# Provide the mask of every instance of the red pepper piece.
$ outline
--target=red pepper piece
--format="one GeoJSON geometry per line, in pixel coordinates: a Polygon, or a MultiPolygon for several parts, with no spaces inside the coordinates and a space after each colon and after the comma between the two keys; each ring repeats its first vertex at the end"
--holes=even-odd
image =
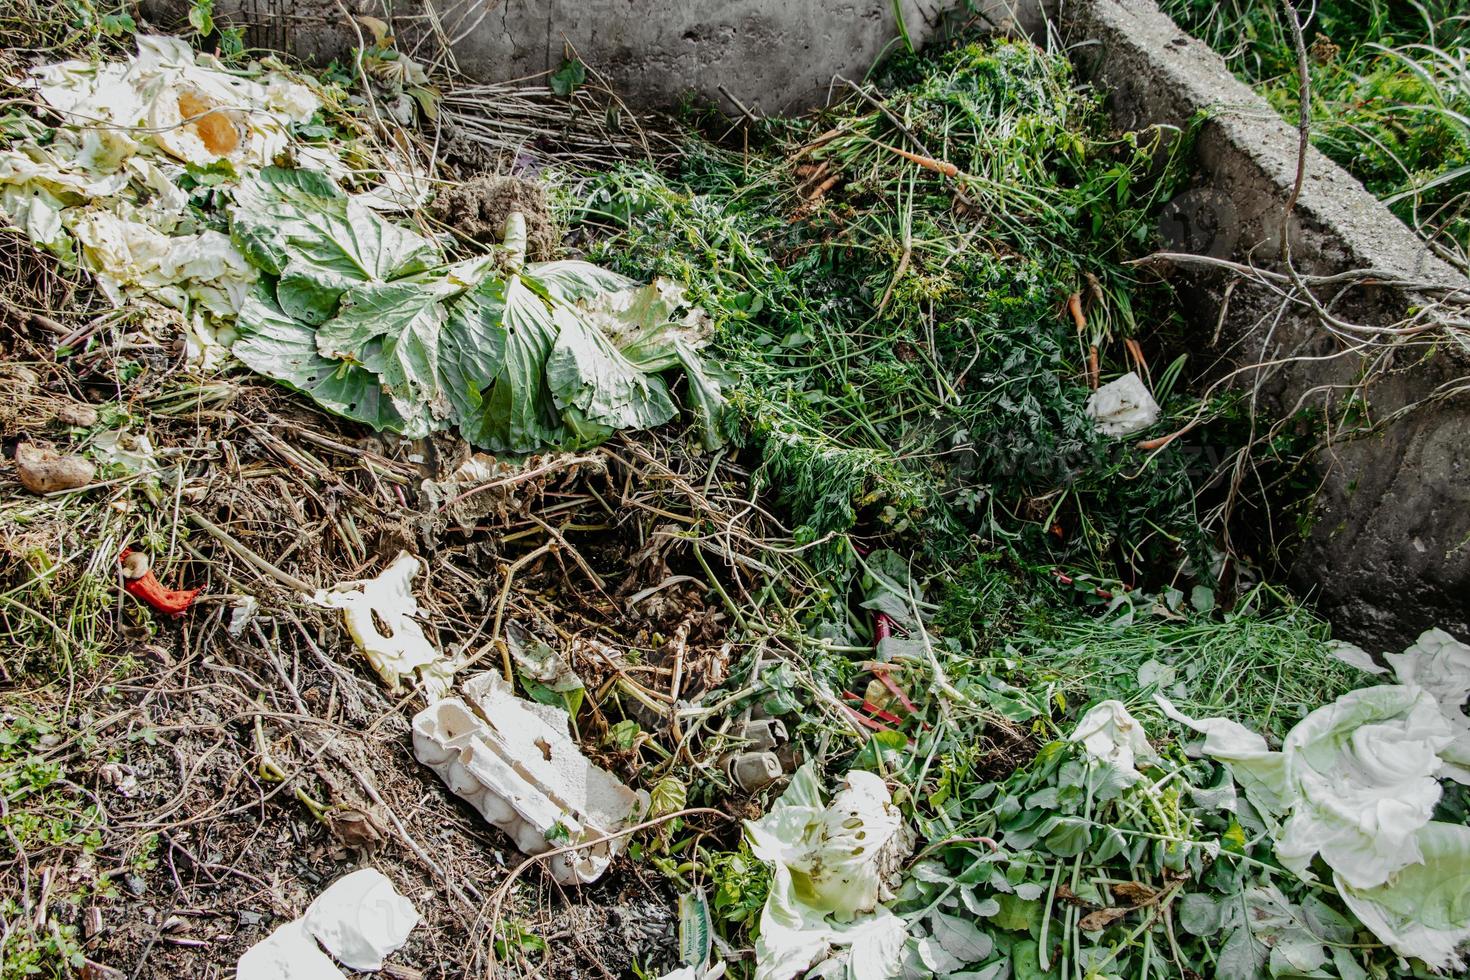
{"type": "MultiPolygon", "coordinates": [[[[158,613],[176,618],[182,616],[191,605],[202,588],[187,590],[168,590],[163,587],[151,569],[138,578],[124,578],[123,588],[126,592],[145,602],[158,613]]],[[[133,553],[132,549],[125,547],[119,555],[120,566],[133,553]]]]}

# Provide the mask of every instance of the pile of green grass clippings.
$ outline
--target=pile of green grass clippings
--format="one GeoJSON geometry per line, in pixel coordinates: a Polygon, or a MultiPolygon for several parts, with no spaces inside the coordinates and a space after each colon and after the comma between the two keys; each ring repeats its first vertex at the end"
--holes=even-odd
{"type": "MultiPolygon", "coordinates": [[[[1161,735],[1173,731],[1153,703],[1158,693],[1192,716],[1228,715],[1277,740],[1315,709],[1364,681],[1329,653],[1327,625],[1270,586],[1235,589],[1212,523],[1213,472],[1198,460],[1233,450],[1228,404],[1210,407],[1214,422],[1160,450],[1137,441],[1172,432],[1197,410],[1166,286],[1140,280],[1125,263],[1151,247],[1155,206],[1167,198],[1182,161],[1105,125],[1095,96],[1076,89],[1066,61],[1024,44],[997,42],[900,62],[841,108],[812,121],[769,123],[765,148],[735,152],[692,139],[674,175],[633,167],[567,179],[557,196],[567,223],[588,230],[592,259],[638,277],[669,275],[685,283],[718,323],[710,359],[723,367],[741,421],[734,432],[801,546],[778,559],[783,571],[739,621],[762,640],[731,676],[761,679],[736,702],[779,717],[834,784],[853,767],[884,775],[919,842],[889,909],[908,929],[904,975],[983,977],[1405,976],[1329,888],[1305,883],[1275,861],[1268,818],[1239,805],[1227,769],[1167,739],[1145,782],[1120,784],[1067,737],[1087,708],[1115,698],[1161,735]],[[1084,410],[1095,362],[1102,381],[1134,368],[1149,378],[1164,415],[1154,428],[1122,441],[1101,436],[1084,410]],[[914,700],[911,711],[863,678],[873,644],[914,700]],[[899,723],[869,731],[841,717],[863,686],[899,723]]],[[[731,945],[772,952],[762,905],[783,885],[749,848],[676,835],[666,854],[646,853],[685,890],[709,888],[717,927],[731,945]]],[[[724,791],[690,770],[690,799],[715,801],[724,791]]],[[[769,977],[762,966],[736,962],[731,975],[769,977]]],[[[832,975],[865,975],[837,952],[832,975]]]]}
{"type": "Polygon", "coordinates": [[[1183,564],[1210,561],[1196,502],[1210,473],[1179,445],[1151,454],[1100,434],[1087,414],[1089,349],[1097,350],[1103,382],[1136,368],[1149,376],[1166,417],[1151,434],[1163,434],[1196,404],[1174,386],[1186,361],[1174,357],[1175,316],[1167,288],[1140,280],[1122,262],[1145,251],[1153,231],[1152,209],[1168,195],[1178,168],[1154,143],[1107,131],[1095,96],[1077,91],[1067,63],[1027,45],[963,46],[930,61],[909,60],[891,68],[872,90],[885,100],[882,112],[860,99],[817,121],[772,123],[777,149],[743,155],[691,142],[674,179],[631,168],[592,177],[576,187],[569,218],[613,230],[592,247],[592,260],[638,275],[667,275],[684,282],[720,322],[712,360],[724,363],[762,463],[762,474],[807,540],[850,530],[907,536],[935,558],[964,559],[972,536],[1011,543],[1038,559],[1133,583],[1171,578],[1183,564]],[[1075,293],[1086,321],[1081,330],[1066,308],[1075,293]],[[1132,343],[1150,359],[1140,368],[1127,353],[1132,343]]]}
{"type": "MultiPolygon", "coordinates": [[[[1470,16],[1456,0],[1401,3],[1378,0],[1327,0],[1300,7],[1305,41],[1309,45],[1313,144],[1352,174],[1462,270],[1470,266],[1470,16]]],[[[1294,124],[1299,116],[1299,81],[1295,51],[1279,2],[1167,0],[1160,5],[1186,29],[1224,55],[1231,68],[1294,124]]]]}

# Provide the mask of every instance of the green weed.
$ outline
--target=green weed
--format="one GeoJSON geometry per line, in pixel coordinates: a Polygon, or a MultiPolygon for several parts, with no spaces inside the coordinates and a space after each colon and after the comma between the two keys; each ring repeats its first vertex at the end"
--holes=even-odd
{"type": "MultiPolygon", "coordinates": [[[[1325,0],[1301,11],[1314,14],[1303,26],[1311,47],[1312,137],[1315,146],[1348,170],[1445,255],[1464,269],[1470,261],[1470,50],[1470,18],[1454,0],[1430,0],[1424,3],[1392,3],[1385,0],[1325,0]]],[[[1162,6],[1183,26],[1225,55],[1232,69],[1264,95],[1288,119],[1295,122],[1299,108],[1299,85],[1291,39],[1283,30],[1279,3],[1167,0],[1162,6]]]]}
{"type": "Polygon", "coordinates": [[[640,276],[669,275],[688,283],[718,321],[717,359],[726,366],[763,482],[792,513],[800,541],[851,530],[909,540],[936,559],[963,559],[971,537],[1024,543],[1059,560],[1132,578],[1204,553],[1191,461],[1174,447],[1149,458],[1099,434],[1086,414],[1088,348],[1099,347],[1106,376],[1126,369],[1122,341],[1169,328],[1171,296],[1164,287],[1141,284],[1120,264],[1148,243],[1152,210],[1169,192],[1180,168],[1159,144],[1110,134],[1096,100],[1075,90],[1067,63],[1025,44],[964,45],[931,60],[904,57],[882,80],[886,112],[858,103],[813,122],[787,124],[780,140],[749,159],[691,140],[677,181],[631,167],[584,180],[563,197],[571,222],[600,226],[592,258],[640,276]],[[1079,334],[1064,306],[1072,292],[1082,296],[1088,327],[1079,334]],[[919,146],[957,172],[955,178],[909,160],[919,146]],[[818,195],[811,172],[838,178],[818,195]]]}
{"type": "MultiPolygon", "coordinates": [[[[39,716],[8,710],[0,713],[0,793],[5,803],[0,812],[0,833],[13,860],[6,875],[26,875],[30,856],[67,851],[89,856],[103,845],[104,819],[102,811],[81,788],[71,781],[64,765],[48,759],[44,750],[61,739],[50,723],[39,716]]],[[[18,887],[8,890],[0,905],[4,942],[0,949],[0,980],[70,976],[85,964],[75,915],[61,914],[61,907],[80,905],[93,891],[88,888],[54,892],[47,897],[52,906],[47,916],[38,916],[35,908],[21,905],[22,890],[18,887]]],[[[98,886],[106,890],[108,882],[102,878],[98,886]]]]}

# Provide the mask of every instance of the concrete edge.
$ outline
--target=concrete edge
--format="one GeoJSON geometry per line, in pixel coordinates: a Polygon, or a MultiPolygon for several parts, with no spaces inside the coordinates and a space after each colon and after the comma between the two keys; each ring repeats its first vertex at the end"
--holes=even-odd
{"type": "MultiPolygon", "coordinates": [[[[1361,393],[1366,401],[1354,409],[1387,422],[1365,436],[1320,441],[1314,464],[1318,488],[1306,517],[1308,530],[1292,556],[1291,583],[1316,599],[1340,635],[1384,649],[1399,649],[1423,630],[1437,625],[1459,636],[1470,636],[1470,454],[1470,398],[1464,392],[1470,357],[1451,344],[1357,354],[1306,312],[1283,305],[1278,291],[1228,275],[1184,268],[1173,275],[1187,316],[1203,338],[1217,337],[1214,353],[1240,373],[1235,380],[1284,414],[1319,408],[1327,421],[1342,416],[1347,399],[1361,393]],[[1461,393],[1436,401],[1437,393],[1452,388],[1461,393]]],[[[1209,114],[1197,137],[1197,181],[1166,207],[1160,226],[1173,249],[1282,271],[1282,231],[1289,237],[1293,265],[1303,274],[1324,276],[1367,268],[1439,291],[1470,292],[1470,281],[1440,259],[1352,176],[1314,149],[1307,157],[1307,177],[1289,223],[1282,222],[1298,163],[1298,131],[1229,71],[1220,55],[1182,30],[1150,0],[1072,0],[1063,11],[1062,30],[1079,71],[1101,89],[1119,128],[1185,127],[1201,109],[1209,114]]],[[[1334,298],[1334,313],[1351,323],[1393,325],[1429,297],[1415,290],[1378,285],[1356,287],[1334,298]]]]}

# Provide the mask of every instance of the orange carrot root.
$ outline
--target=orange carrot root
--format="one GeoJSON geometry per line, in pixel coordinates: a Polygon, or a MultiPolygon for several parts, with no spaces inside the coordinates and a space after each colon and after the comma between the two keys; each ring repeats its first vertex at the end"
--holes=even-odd
{"type": "Polygon", "coordinates": [[[1148,370],[1148,366],[1143,354],[1141,347],[1135,339],[1131,338],[1126,338],[1124,343],[1137,368],[1147,374],[1148,370]]]}
{"type": "Polygon", "coordinates": [[[948,162],[917,154],[886,144],[879,143],[883,148],[926,169],[936,172],[948,177],[956,177],[959,173],[958,167],[948,162]]]}
{"type": "Polygon", "coordinates": [[[1086,327],[1086,319],[1082,309],[1081,296],[1080,292],[1074,292],[1069,297],[1067,301],[1067,308],[1073,319],[1079,334],[1083,332],[1086,327]]]}
{"type": "Polygon", "coordinates": [[[820,200],[840,179],[840,174],[833,174],[814,189],[807,199],[808,203],[813,203],[820,200]]]}

